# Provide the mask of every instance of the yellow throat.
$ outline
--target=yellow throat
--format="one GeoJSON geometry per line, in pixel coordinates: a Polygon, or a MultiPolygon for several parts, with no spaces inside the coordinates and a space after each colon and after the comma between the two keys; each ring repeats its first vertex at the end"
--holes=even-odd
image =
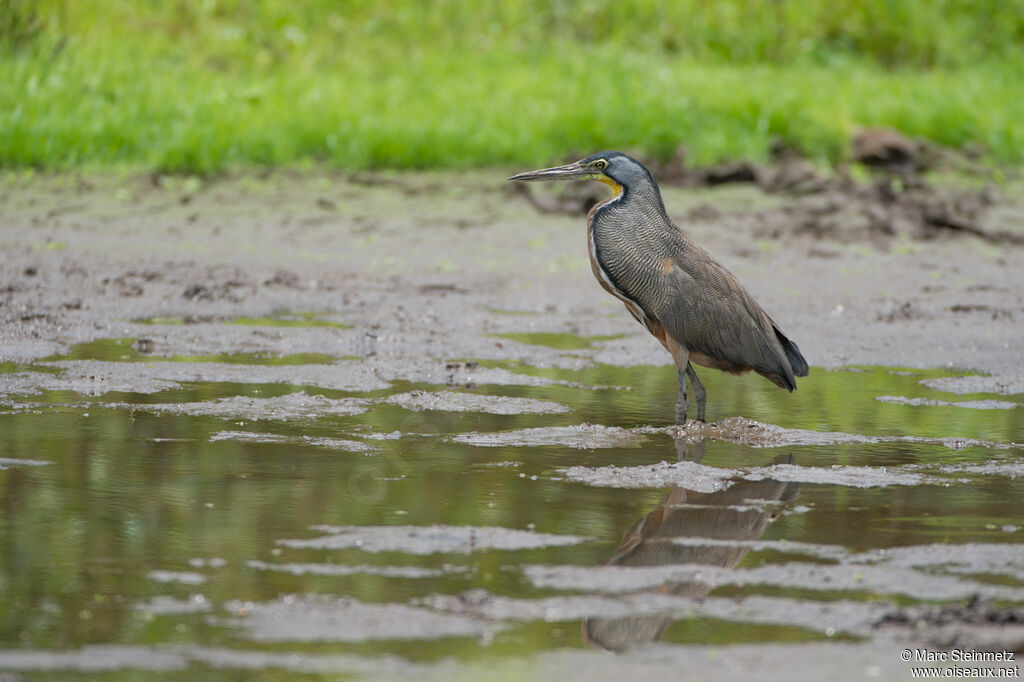
{"type": "Polygon", "coordinates": [[[621,185],[610,178],[604,175],[597,175],[593,178],[609,186],[613,189],[615,197],[619,196],[622,192],[623,188],[621,185]]]}

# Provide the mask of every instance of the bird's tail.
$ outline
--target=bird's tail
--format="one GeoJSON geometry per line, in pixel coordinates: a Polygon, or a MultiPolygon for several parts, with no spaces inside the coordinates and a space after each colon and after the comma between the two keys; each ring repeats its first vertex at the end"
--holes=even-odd
{"type": "Polygon", "coordinates": [[[782,346],[793,372],[796,377],[808,376],[809,368],[807,361],[802,355],[797,345],[786,337],[777,327],[774,330],[778,339],[782,346]]]}

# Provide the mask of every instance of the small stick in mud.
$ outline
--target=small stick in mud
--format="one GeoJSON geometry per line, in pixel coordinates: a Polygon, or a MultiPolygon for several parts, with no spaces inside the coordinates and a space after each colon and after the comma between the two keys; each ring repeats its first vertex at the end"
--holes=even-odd
{"type": "Polygon", "coordinates": [[[697,401],[697,420],[704,421],[706,393],[690,362],[738,374],[752,370],[790,392],[796,388],[795,377],[808,375],[809,367],[796,344],[789,340],[732,274],[696,244],[668,217],[657,182],[642,164],[621,152],[599,152],[572,164],[517,174],[508,180],[523,181],[586,179],[600,181],[612,187],[615,195],[595,205],[588,213],[588,244],[592,271],[603,288],[624,303],[628,311],[667,349],[676,364],[679,386],[675,423],[684,424],[688,413],[687,376],[697,401]]]}

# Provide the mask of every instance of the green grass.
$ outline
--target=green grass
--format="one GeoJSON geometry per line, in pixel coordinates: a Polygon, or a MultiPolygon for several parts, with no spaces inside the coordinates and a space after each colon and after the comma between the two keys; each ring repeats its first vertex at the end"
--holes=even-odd
{"type": "Polygon", "coordinates": [[[1024,162],[1024,87],[1019,74],[1024,58],[1024,0],[994,2],[883,0],[820,2],[730,0],[669,3],[638,0],[571,2],[421,3],[410,0],[287,3],[282,0],[128,1],[0,0],[0,166],[54,169],[122,165],[172,172],[213,173],[241,166],[322,163],[346,169],[456,167],[502,164],[532,165],[601,148],[632,148],[663,157],[683,144],[698,165],[732,157],[764,158],[773,139],[780,138],[812,157],[833,162],[844,155],[849,135],[858,126],[888,125],[947,146],[980,145],[994,162],[1024,162]]]}

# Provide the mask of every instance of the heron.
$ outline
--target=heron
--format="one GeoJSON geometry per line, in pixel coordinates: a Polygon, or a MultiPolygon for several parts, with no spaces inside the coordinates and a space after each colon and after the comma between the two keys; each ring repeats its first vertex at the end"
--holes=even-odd
{"type": "Polygon", "coordinates": [[[684,425],[688,415],[687,379],[695,399],[697,421],[705,420],[706,391],[692,364],[738,374],[753,371],[791,393],[796,387],[796,377],[806,376],[810,370],[797,345],[785,335],[734,275],[691,239],[669,218],[656,180],[644,165],[624,153],[608,151],[593,154],[572,164],[521,173],[508,178],[512,181],[595,180],[610,185],[614,194],[592,207],[587,218],[589,259],[594,276],[605,290],[623,302],[629,313],[651,333],[670,354],[677,370],[679,389],[675,412],[675,424],[684,425]]]}

